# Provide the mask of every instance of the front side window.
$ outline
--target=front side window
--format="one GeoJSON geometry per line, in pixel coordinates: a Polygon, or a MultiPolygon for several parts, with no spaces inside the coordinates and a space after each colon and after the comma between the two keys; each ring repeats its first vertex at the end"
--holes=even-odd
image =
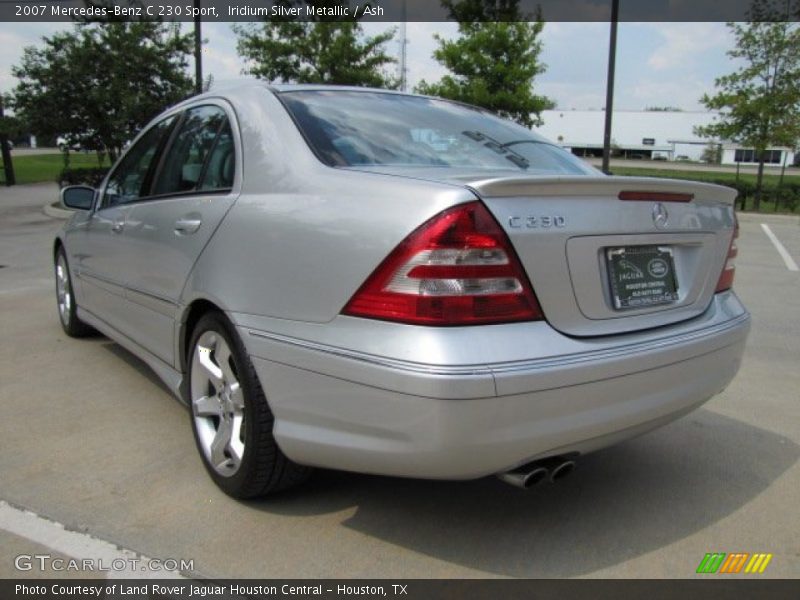
{"type": "Polygon", "coordinates": [[[331,166],[344,167],[383,166],[410,166],[445,167],[510,171],[543,174],[597,174],[578,159],[526,128],[478,109],[437,99],[384,93],[335,90],[325,91],[284,91],[278,95],[317,156],[331,166]]]}
{"type": "Polygon", "coordinates": [[[154,167],[154,159],[163,143],[175,120],[174,116],[163,120],[149,129],[125,155],[110,177],[105,191],[104,202],[105,207],[120,205],[134,201],[147,194],[154,167]]]}
{"type": "Polygon", "coordinates": [[[216,106],[201,106],[187,111],[170,147],[166,153],[152,193],[156,196],[202,190],[218,190],[232,187],[234,159],[233,144],[230,124],[224,111],[216,106]]]}

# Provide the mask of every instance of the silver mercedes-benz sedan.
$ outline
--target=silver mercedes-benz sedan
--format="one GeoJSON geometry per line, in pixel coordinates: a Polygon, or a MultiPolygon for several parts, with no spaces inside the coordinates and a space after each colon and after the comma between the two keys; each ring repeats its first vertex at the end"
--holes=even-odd
{"type": "Polygon", "coordinates": [[[66,333],[76,337],[97,329],[143,359],[189,407],[198,450],[212,479],[229,495],[247,499],[284,489],[306,479],[312,466],[417,478],[470,479],[494,474],[522,488],[566,475],[579,455],[632,437],[676,419],[724,389],[738,370],[751,320],[732,290],[737,232],[733,189],[666,179],[609,177],[529,130],[473,107],[437,99],[377,90],[314,86],[272,86],[250,82],[192,98],[157,117],[133,142],[97,190],[75,186],[62,191],[63,204],[78,210],[55,240],[53,250],[60,320],[66,333]]]}

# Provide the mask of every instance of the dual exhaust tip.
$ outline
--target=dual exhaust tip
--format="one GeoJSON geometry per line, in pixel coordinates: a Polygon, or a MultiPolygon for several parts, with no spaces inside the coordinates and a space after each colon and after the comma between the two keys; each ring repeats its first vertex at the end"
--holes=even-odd
{"type": "Polygon", "coordinates": [[[554,483],[564,478],[575,469],[575,461],[561,457],[552,457],[527,464],[510,471],[496,475],[501,481],[522,489],[529,489],[542,482],[547,481],[554,483]]]}

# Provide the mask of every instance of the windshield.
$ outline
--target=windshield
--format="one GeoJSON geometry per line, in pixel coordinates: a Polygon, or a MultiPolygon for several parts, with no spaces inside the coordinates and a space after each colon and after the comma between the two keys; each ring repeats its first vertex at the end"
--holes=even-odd
{"type": "Polygon", "coordinates": [[[428,98],[385,93],[336,90],[281,92],[279,96],[317,156],[328,165],[343,167],[385,165],[465,168],[522,172],[529,174],[576,175],[594,173],[576,157],[523,127],[474,108],[450,102],[428,98]]]}

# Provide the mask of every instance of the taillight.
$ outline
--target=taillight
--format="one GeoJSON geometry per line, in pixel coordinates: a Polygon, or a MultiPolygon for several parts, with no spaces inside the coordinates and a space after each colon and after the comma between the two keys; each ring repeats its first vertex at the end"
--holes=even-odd
{"type": "Polygon", "coordinates": [[[535,320],[543,317],[531,286],[507,236],[482,203],[475,201],[443,211],[413,232],[379,265],[344,308],[343,313],[347,315],[425,325],[467,325],[535,320]]]}
{"type": "Polygon", "coordinates": [[[717,293],[728,290],[732,287],[735,273],[735,259],[738,253],[738,249],[736,244],[736,240],[739,235],[739,226],[738,219],[734,216],[734,232],[730,243],[725,265],[719,278],[715,291],[717,293]]]}

